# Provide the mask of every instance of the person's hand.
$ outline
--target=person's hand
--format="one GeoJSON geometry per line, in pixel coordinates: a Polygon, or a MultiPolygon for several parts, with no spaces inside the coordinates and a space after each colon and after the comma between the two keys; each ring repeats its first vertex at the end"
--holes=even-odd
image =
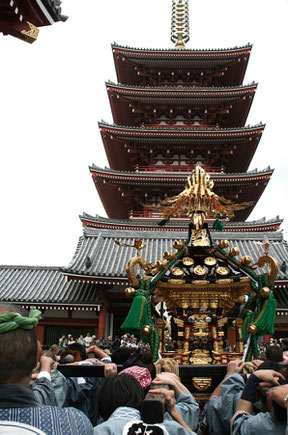
{"type": "Polygon", "coordinates": [[[265,384],[261,383],[260,386],[270,386],[271,384],[274,385],[279,385],[279,378],[285,380],[284,376],[280,373],[273,370],[258,370],[254,372],[254,375],[265,384]]]}
{"type": "Polygon", "coordinates": [[[170,385],[175,387],[175,385],[179,379],[177,375],[173,373],[167,372],[162,372],[158,374],[152,382],[152,384],[165,384],[170,385]]]}
{"type": "Polygon", "coordinates": [[[284,399],[285,397],[288,393],[288,384],[283,385],[279,386],[270,389],[267,393],[267,403],[270,409],[272,406],[272,401],[276,402],[277,403],[281,406],[284,407],[284,399]]]}
{"type": "Polygon", "coordinates": [[[43,371],[48,371],[50,373],[51,371],[51,367],[55,362],[52,358],[45,356],[41,356],[40,361],[40,372],[43,371]]]}
{"type": "Polygon", "coordinates": [[[112,363],[108,363],[104,365],[104,377],[106,377],[114,373],[118,374],[117,373],[117,368],[116,364],[112,363]]]}
{"type": "Polygon", "coordinates": [[[227,366],[227,375],[229,376],[234,373],[240,373],[243,369],[245,366],[245,362],[244,362],[241,360],[232,360],[234,361],[230,361],[227,366]]]}
{"type": "MultiPolygon", "coordinates": [[[[190,432],[192,432],[191,428],[188,427],[181,416],[175,405],[175,394],[173,390],[168,390],[164,388],[158,388],[160,389],[150,390],[149,393],[154,394],[161,394],[164,398],[166,406],[167,411],[170,413],[171,417],[186,429],[190,432]]],[[[173,373],[169,373],[170,376],[173,373]]]]}
{"type": "Polygon", "coordinates": [[[168,390],[164,388],[159,388],[157,389],[149,390],[149,393],[154,394],[161,394],[164,398],[167,410],[171,415],[173,418],[173,413],[175,410],[175,394],[173,390],[168,390]]]}
{"type": "Polygon", "coordinates": [[[251,361],[253,362],[252,363],[254,370],[254,371],[258,370],[258,368],[262,365],[264,361],[262,360],[255,359],[251,361]]]}

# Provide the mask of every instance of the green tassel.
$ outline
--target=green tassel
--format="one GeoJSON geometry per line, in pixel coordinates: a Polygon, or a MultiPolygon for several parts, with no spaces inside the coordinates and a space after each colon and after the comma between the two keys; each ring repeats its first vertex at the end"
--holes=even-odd
{"type": "Polygon", "coordinates": [[[266,334],[274,334],[274,326],[276,311],[277,303],[274,296],[272,292],[269,295],[268,299],[264,301],[262,308],[257,317],[253,323],[253,324],[257,326],[257,335],[260,336],[266,334]]]}
{"type": "Polygon", "coordinates": [[[223,231],[223,226],[222,222],[218,219],[216,219],[213,224],[213,229],[219,231],[223,231]]]}
{"type": "Polygon", "coordinates": [[[159,223],[158,221],[158,226],[165,226],[166,224],[169,220],[170,219],[165,219],[161,220],[159,223]]]}
{"type": "Polygon", "coordinates": [[[139,334],[141,331],[144,325],[150,325],[151,323],[149,319],[148,312],[148,307],[147,296],[143,290],[139,290],[141,291],[137,292],[134,298],[129,312],[124,322],[121,327],[122,330],[133,334],[139,334]]]}

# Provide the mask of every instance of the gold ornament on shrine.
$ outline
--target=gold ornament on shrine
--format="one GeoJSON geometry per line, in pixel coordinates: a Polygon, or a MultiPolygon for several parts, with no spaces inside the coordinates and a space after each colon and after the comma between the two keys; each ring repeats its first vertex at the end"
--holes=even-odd
{"type": "Polygon", "coordinates": [[[183,257],[182,260],[183,265],[189,267],[194,265],[194,260],[190,257],[183,257]]]}
{"type": "Polygon", "coordinates": [[[204,260],[204,264],[209,267],[212,267],[216,265],[217,261],[215,257],[206,257],[204,260]]]}
{"type": "Polygon", "coordinates": [[[143,329],[141,330],[141,334],[144,336],[148,337],[151,333],[151,327],[148,325],[144,325],[143,329]]]}
{"type": "Polygon", "coordinates": [[[266,298],[268,297],[271,292],[270,288],[268,287],[263,287],[260,289],[260,293],[261,297],[266,298]]]}
{"type": "Polygon", "coordinates": [[[257,332],[257,326],[252,324],[248,326],[247,331],[249,334],[255,335],[257,332]]]}
{"type": "Polygon", "coordinates": [[[136,292],[136,290],[132,287],[127,287],[125,290],[125,295],[128,297],[134,296],[136,292]]]}

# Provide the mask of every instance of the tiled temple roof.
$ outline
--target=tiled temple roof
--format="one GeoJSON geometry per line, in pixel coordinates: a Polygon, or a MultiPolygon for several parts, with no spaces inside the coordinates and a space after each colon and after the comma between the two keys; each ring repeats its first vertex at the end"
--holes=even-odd
{"type": "MultiPolygon", "coordinates": [[[[139,172],[132,172],[115,170],[108,167],[101,168],[94,164],[89,168],[93,172],[97,172],[109,175],[109,174],[116,175],[120,177],[122,176],[126,179],[145,178],[153,178],[151,179],[164,178],[170,179],[172,178],[177,179],[186,180],[188,173],[161,172],[148,172],[143,173],[139,172]]],[[[273,172],[269,165],[268,167],[262,170],[255,169],[242,173],[211,173],[210,177],[217,180],[220,179],[236,179],[240,178],[243,179],[247,179],[260,176],[258,177],[269,175],[271,176],[273,172]]],[[[162,168],[159,166],[159,170],[162,168]]]]}
{"type": "MultiPolygon", "coordinates": [[[[155,230],[156,227],[158,231],[163,231],[170,230],[187,231],[187,222],[182,221],[173,221],[173,217],[164,227],[159,227],[158,224],[159,220],[143,220],[117,219],[113,219],[96,215],[97,216],[92,216],[84,212],[80,217],[81,220],[84,225],[93,227],[100,226],[106,226],[106,228],[127,229],[144,229],[155,230]]],[[[226,232],[235,231],[236,229],[241,232],[253,228],[254,231],[273,231],[273,228],[280,226],[283,221],[279,216],[274,217],[276,218],[268,219],[264,217],[260,219],[252,221],[238,222],[233,221],[223,222],[226,232]]],[[[214,232],[213,227],[213,222],[208,223],[210,231],[214,232]]]]}
{"type": "Polygon", "coordinates": [[[55,307],[68,306],[83,309],[102,304],[95,285],[87,282],[68,281],[59,268],[47,267],[13,266],[0,266],[0,290],[1,300],[7,302],[34,305],[48,307],[55,307]]]}
{"type": "Polygon", "coordinates": [[[99,128],[103,128],[107,130],[115,131],[119,134],[125,134],[138,135],[145,136],[145,134],[151,135],[151,133],[162,135],[166,134],[171,135],[181,135],[186,134],[190,136],[204,135],[219,136],[224,136],[229,135],[229,137],[234,135],[237,136],[248,135],[256,132],[265,128],[265,124],[260,123],[257,125],[251,126],[249,125],[241,127],[236,127],[226,128],[216,127],[218,128],[208,126],[204,128],[198,127],[189,128],[185,127],[177,126],[177,128],[168,128],[160,125],[158,128],[152,127],[145,125],[145,127],[133,126],[120,126],[116,124],[111,124],[103,120],[100,121],[102,122],[98,122],[99,128]]]}
{"type": "MultiPolygon", "coordinates": [[[[127,263],[130,258],[136,255],[135,248],[118,246],[114,241],[114,238],[124,243],[132,244],[135,237],[140,238],[148,246],[140,253],[147,262],[154,262],[162,259],[163,252],[166,250],[173,251],[172,245],[175,240],[186,240],[187,236],[183,231],[167,231],[115,230],[92,228],[84,228],[84,234],[79,240],[78,246],[72,260],[65,271],[67,275],[84,276],[93,276],[99,278],[99,282],[103,279],[107,279],[116,282],[119,277],[126,284],[126,275],[125,268],[127,263]],[[87,258],[89,258],[89,263],[87,268],[87,258]]],[[[280,266],[277,281],[288,281],[288,248],[281,231],[261,232],[211,232],[212,239],[216,243],[223,239],[229,240],[232,246],[238,247],[240,251],[239,258],[245,255],[250,255],[255,262],[263,253],[265,248],[260,244],[254,243],[255,240],[261,242],[269,240],[271,242],[270,251],[271,256],[276,258],[280,266]],[[281,267],[285,261],[287,265],[287,270],[281,267]]]]}
{"type": "Polygon", "coordinates": [[[250,91],[255,91],[257,87],[257,84],[253,82],[251,84],[229,87],[231,86],[223,87],[225,86],[217,87],[185,87],[177,86],[179,87],[159,86],[146,86],[142,87],[118,83],[115,83],[111,81],[106,81],[106,88],[111,88],[120,93],[127,94],[131,93],[141,95],[147,94],[154,95],[158,97],[160,93],[161,94],[166,94],[174,98],[176,94],[177,95],[183,95],[185,98],[185,94],[190,95],[196,95],[201,94],[201,96],[219,95],[223,95],[222,94],[231,96],[236,95],[250,91]]]}

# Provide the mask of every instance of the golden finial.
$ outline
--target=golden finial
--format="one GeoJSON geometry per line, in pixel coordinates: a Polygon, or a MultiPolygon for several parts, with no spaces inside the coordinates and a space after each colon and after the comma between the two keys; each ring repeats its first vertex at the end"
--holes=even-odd
{"type": "Polygon", "coordinates": [[[185,49],[185,44],[189,41],[190,37],[189,28],[189,7],[188,0],[172,0],[172,9],[171,32],[171,39],[175,44],[175,49],[185,49]]]}
{"type": "Polygon", "coordinates": [[[169,220],[171,216],[179,216],[182,214],[186,214],[193,223],[196,230],[198,230],[203,227],[207,214],[209,213],[215,216],[219,215],[224,217],[233,218],[234,216],[234,211],[243,209],[253,204],[253,202],[247,202],[239,204],[233,204],[231,201],[219,196],[212,191],[214,184],[209,175],[205,173],[204,168],[197,166],[187,178],[187,183],[185,189],[179,194],[173,197],[168,197],[161,201],[160,206],[155,207],[149,206],[155,210],[163,210],[163,216],[165,224],[169,220]]]}

